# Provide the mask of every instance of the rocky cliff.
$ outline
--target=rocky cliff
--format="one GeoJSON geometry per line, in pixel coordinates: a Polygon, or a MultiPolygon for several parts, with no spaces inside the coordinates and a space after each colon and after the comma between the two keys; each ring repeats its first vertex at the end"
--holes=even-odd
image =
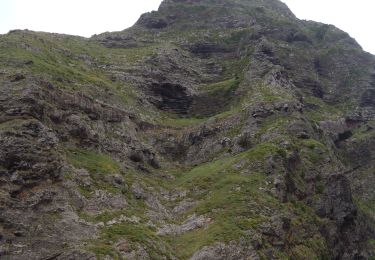
{"type": "Polygon", "coordinates": [[[332,26],[297,19],[284,4],[276,0],[164,0],[158,11],[142,15],[134,26],[123,31],[96,35],[89,39],[71,36],[28,31],[13,31],[0,37],[0,259],[249,259],[372,259],[375,254],[375,81],[375,57],[367,53],[347,34],[332,26]]]}

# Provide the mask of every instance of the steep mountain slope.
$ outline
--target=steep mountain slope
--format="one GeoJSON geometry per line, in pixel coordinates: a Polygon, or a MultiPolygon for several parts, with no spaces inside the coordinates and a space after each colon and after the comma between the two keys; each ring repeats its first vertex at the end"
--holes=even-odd
{"type": "Polygon", "coordinates": [[[333,26],[298,20],[285,5],[276,0],[164,0],[158,11],[142,15],[133,27],[123,31],[96,35],[90,39],[70,36],[27,31],[14,31],[0,37],[0,257],[6,259],[303,259],[372,259],[375,253],[375,192],[375,58],[362,50],[352,38],[333,26]]]}

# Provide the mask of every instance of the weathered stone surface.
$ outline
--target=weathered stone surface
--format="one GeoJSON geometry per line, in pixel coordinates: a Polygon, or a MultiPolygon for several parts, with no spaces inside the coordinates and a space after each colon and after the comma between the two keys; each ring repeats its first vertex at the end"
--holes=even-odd
{"type": "Polygon", "coordinates": [[[123,31],[98,35],[88,39],[72,36],[17,30],[0,37],[0,258],[9,259],[173,259],[370,259],[374,254],[374,170],[375,164],[374,57],[362,51],[354,39],[333,26],[298,20],[282,2],[275,0],[230,1],[226,0],[164,0],[157,11],[143,15],[133,27],[123,31]]]}
{"type": "Polygon", "coordinates": [[[158,229],[157,233],[156,234],[161,236],[170,235],[179,235],[186,232],[199,228],[204,228],[209,225],[209,224],[211,220],[210,218],[205,218],[204,216],[200,216],[192,215],[181,225],[178,225],[168,224],[158,229]]]}
{"type": "Polygon", "coordinates": [[[219,243],[212,246],[207,246],[196,252],[189,260],[206,260],[227,259],[233,260],[237,259],[242,260],[249,259],[253,259],[255,260],[260,259],[256,252],[251,245],[247,245],[243,240],[238,241],[231,241],[229,244],[219,243]]]}

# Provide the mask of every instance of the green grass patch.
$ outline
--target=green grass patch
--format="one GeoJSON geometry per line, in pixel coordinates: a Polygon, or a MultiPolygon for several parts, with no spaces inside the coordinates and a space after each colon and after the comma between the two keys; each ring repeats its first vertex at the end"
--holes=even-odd
{"type": "Polygon", "coordinates": [[[272,144],[265,143],[259,145],[252,149],[233,157],[218,160],[198,166],[185,173],[179,173],[177,181],[173,184],[187,188],[202,191],[194,195],[195,199],[200,202],[192,209],[187,214],[205,215],[211,217],[213,221],[206,229],[200,229],[185,233],[178,237],[171,237],[170,241],[180,258],[187,259],[196,251],[206,245],[210,245],[216,242],[227,242],[238,239],[244,236],[244,230],[255,229],[270,218],[261,212],[264,205],[270,208],[276,208],[280,207],[278,200],[260,189],[265,185],[267,178],[266,174],[260,172],[254,172],[248,175],[242,175],[241,170],[247,167],[251,162],[258,161],[263,161],[266,156],[278,153],[280,149],[272,144]],[[237,166],[241,162],[245,162],[242,166],[237,166]]]}
{"type": "Polygon", "coordinates": [[[310,149],[314,149],[318,148],[321,149],[326,150],[326,146],[320,142],[316,140],[312,139],[307,139],[302,141],[302,145],[303,145],[309,148],[310,149]]]}
{"type": "Polygon", "coordinates": [[[197,118],[191,117],[193,118],[183,117],[166,117],[168,118],[163,118],[159,120],[160,124],[164,126],[177,127],[185,127],[194,126],[199,124],[205,121],[207,119],[201,118],[197,118]]]}
{"type": "MultiPolygon", "coordinates": [[[[313,96],[305,96],[305,103],[306,103],[312,108],[307,108],[306,110],[306,114],[309,119],[315,122],[323,121],[328,120],[334,120],[343,116],[343,112],[342,107],[330,105],[325,102],[321,99],[313,96]]],[[[341,106],[344,106],[344,104],[341,104],[341,106]]]]}
{"type": "Polygon", "coordinates": [[[93,151],[76,148],[68,148],[67,151],[67,161],[77,168],[84,168],[93,174],[111,174],[118,173],[120,170],[119,164],[110,157],[106,155],[93,151]]]}
{"type": "Polygon", "coordinates": [[[290,119],[289,117],[285,117],[281,115],[274,115],[267,118],[263,121],[261,126],[257,133],[256,134],[257,137],[260,137],[265,134],[272,131],[278,130],[280,134],[284,134],[287,130],[287,129],[290,124],[290,119]]]}
{"type": "Polygon", "coordinates": [[[131,85],[118,82],[114,82],[111,74],[106,67],[109,64],[114,65],[118,69],[125,67],[129,64],[138,62],[145,57],[153,55],[157,46],[134,48],[107,48],[95,41],[80,37],[25,31],[20,31],[1,36],[0,41],[0,65],[5,68],[11,73],[19,72],[27,75],[31,74],[36,77],[39,77],[51,83],[56,87],[76,92],[79,91],[93,97],[107,101],[109,97],[112,104],[119,104],[128,106],[129,109],[136,110],[141,114],[148,114],[146,109],[142,109],[134,105],[138,97],[138,91],[131,85]]]}
{"type": "Polygon", "coordinates": [[[114,243],[119,240],[128,240],[131,250],[136,250],[138,245],[140,245],[146,249],[151,259],[161,259],[166,255],[171,258],[170,252],[172,252],[171,248],[159,237],[155,235],[155,231],[146,225],[139,223],[125,223],[127,222],[103,228],[99,239],[94,241],[92,245],[88,247],[89,250],[95,253],[100,257],[107,255],[118,255],[114,248],[114,243]]]}
{"type": "Polygon", "coordinates": [[[223,91],[237,88],[240,82],[240,79],[236,78],[232,78],[227,80],[211,84],[203,86],[202,89],[206,91],[216,91],[218,90],[223,91]]]}
{"type": "Polygon", "coordinates": [[[313,164],[318,164],[324,162],[324,158],[325,158],[330,155],[328,153],[328,149],[325,145],[318,141],[313,139],[305,139],[307,140],[302,140],[298,142],[298,146],[303,148],[305,149],[301,149],[301,155],[313,164]]]}
{"type": "MultiPolygon", "coordinates": [[[[369,215],[370,216],[374,216],[375,214],[375,196],[373,196],[373,197],[367,200],[361,199],[357,197],[355,197],[355,203],[360,210],[365,213],[369,215]]],[[[375,220],[375,217],[372,218],[375,220]]]]}
{"type": "Polygon", "coordinates": [[[287,102],[291,100],[294,100],[295,98],[288,90],[279,86],[269,85],[264,84],[263,82],[256,82],[258,83],[254,83],[251,87],[251,91],[249,91],[241,97],[241,103],[244,104],[249,104],[268,103],[283,102],[287,102]]]}
{"type": "Polygon", "coordinates": [[[267,207],[277,207],[277,200],[265,194],[261,193],[258,189],[265,177],[260,175],[254,175],[254,180],[244,180],[245,178],[234,177],[224,178],[217,186],[213,185],[212,190],[193,211],[198,214],[204,214],[211,217],[214,221],[205,229],[201,229],[188,232],[177,237],[170,238],[170,242],[175,249],[179,257],[183,259],[187,259],[195,252],[206,245],[211,245],[217,242],[222,242],[226,243],[240,238],[244,236],[244,231],[252,229],[256,229],[263,223],[269,220],[268,217],[261,214],[261,205],[267,205],[267,207]],[[241,185],[241,191],[236,191],[235,188],[237,185],[241,185]]]}

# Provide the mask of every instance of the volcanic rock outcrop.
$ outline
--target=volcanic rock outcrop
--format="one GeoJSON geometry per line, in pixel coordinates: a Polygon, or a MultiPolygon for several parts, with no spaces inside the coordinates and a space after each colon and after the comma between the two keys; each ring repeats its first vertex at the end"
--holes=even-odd
{"type": "Polygon", "coordinates": [[[17,30],[0,36],[0,259],[324,259],[372,259],[375,255],[375,57],[365,51],[346,33],[330,25],[298,20],[285,5],[277,0],[164,0],[158,10],[142,15],[134,26],[123,31],[99,34],[90,38],[17,30]]]}

